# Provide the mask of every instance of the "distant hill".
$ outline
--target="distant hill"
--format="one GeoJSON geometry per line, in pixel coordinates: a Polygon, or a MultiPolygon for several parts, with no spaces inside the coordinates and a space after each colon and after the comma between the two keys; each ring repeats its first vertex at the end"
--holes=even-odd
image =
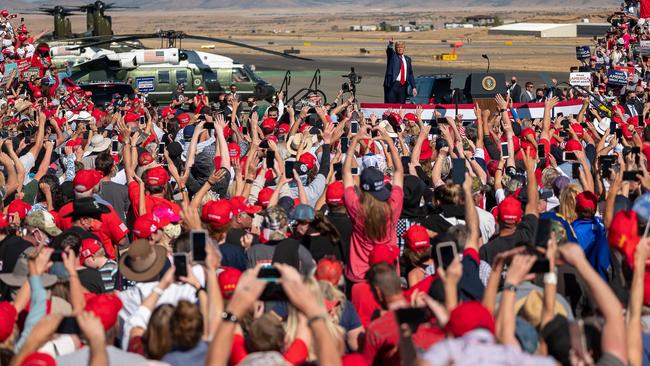
{"type": "MultiPolygon", "coordinates": [[[[300,9],[324,6],[349,7],[358,10],[363,8],[372,9],[380,8],[384,10],[397,9],[410,9],[419,8],[426,11],[438,9],[445,9],[503,7],[525,10],[532,8],[545,8],[560,7],[564,8],[603,7],[614,7],[620,4],[620,0],[462,0],[458,1],[440,0],[314,0],[185,0],[181,1],[175,0],[140,0],[136,2],[132,0],[106,0],[105,2],[123,6],[138,6],[143,9],[172,10],[218,9],[222,8],[237,9],[267,8],[300,9]]],[[[26,0],[5,0],[0,7],[17,8],[29,8],[44,5],[78,5],[92,2],[88,0],[72,0],[50,1],[26,0]]]]}

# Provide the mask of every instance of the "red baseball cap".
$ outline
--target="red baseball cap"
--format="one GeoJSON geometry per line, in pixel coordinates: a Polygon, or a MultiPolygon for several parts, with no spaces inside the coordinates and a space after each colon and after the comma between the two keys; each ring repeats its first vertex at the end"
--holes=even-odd
{"type": "Polygon", "coordinates": [[[77,172],[73,180],[73,186],[75,191],[81,193],[91,190],[100,183],[101,179],[103,178],[103,174],[97,170],[85,169],[77,172]]]}
{"type": "Polygon", "coordinates": [[[570,125],[578,137],[580,137],[580,138],[584,136],[584,128],[579,124],[575,123],[570,125]]]}
{"type": "Polygon", "coordinates": [[[633,210],[621,210],[615,214],[608,231],[607,239],[611,247],[623,254],[630,268],[634,268],[634,256],[637,244],[639,243],[640,239],[638,232],[638,220],[637,213],[633,210]]]}
{"type": "Polygon", "coordinates": [[[488,309],[483,306],[479,301],[468,301],[458,305],[451,313],[445,329],[455,337],[460,337],[473,330],[481,328],[489,331],[494,335],[495,329],[495,324],[494,319],[488,309]]]}
{"type": "Polygon", "coordinates": [[[380,263],[387,263],[394,266],[398,256],[396,255],[395,250],[388,245],[383,244],[379,244],[375,245],[370,253],[369,259],[369,263],[371,266],[380,263]]]}
{"type": "Polygon", "coordinates": [[[568,152],[579,151],[583,150],[582,149],[582,146],[580,142],[578,140],[572,139],[568,141],[567,142],[564,150],[568,152]]]}
{"type": "Polygon", "coordinates": [[[230,200],[234,215],[238,215],[239,213],[244,212],[251,215],[258,213],[262,210],[261,206],[254,205],[250,205],[246,202],[246,198],[242,196],[233,196],[230,200]]]}
{"type": "Polygon", "coordinates": [[[154,162],[155,160],[151,153],[147,151],[145,151],[138,156],[138,165],[141,166],[145,166],[150,164],[154,162]]]}
{"type": "Polygon", "coordinates": [[[576,210],[583,210],[590,209],[595,211],[597,206],[598,198],[593,192],[589,191],[585,191],[580,193],[576,196],[576,210]]]}
{"type": "Polygon", "coordinates": [[[152,213],[147,213],[136,218],[133,224],[132,230],[134,234],[137,239],[144,239],[148,238],[158,229],[157,224],[154,219],[152,213]]]}
{"type": "Polygon", "coordinates": [[[80,264],[84,265],[85,260],[93,256],[98,251],[102,248],[102,244],[96,239],[92,238],[82,239],[82,243],[79,256],[80,264]]]}
{"type": "Polygon", "coordinates": [[[134,123],[138,122],[139,116],[138,114],[132,113],[126,113],[123,119],[125,123],[134,123]]]}
{"type": "Polygon", "coordinates": [[[404,115],[404,119],[409,120],[407,121],[417,122],[417,116],[413,113],[407,113],[404,115]]]}
{"type": "Polygon", "coordinates": [[[233,209],[231,204],[229,200],[223,199],[218,199],[220,200],[215,200],[205,203],[202,209],[202,220],[208,223],[212,226],[218,228],[226,225],[230,222],[233,217],[233,209]]]}
{"type": "Polygon", "coordinates": [[[409,249],[416,252],[423,251],[431,247],[430,246],[429,236],[426,229],[422,225],[416,224],[410,227],[403,235],[406,240],[406,244],[409,249]]]}
{"type": "Polygon", "coordinates": [[[12,303],[7,301],[2,301],[0,304],[0,314],[3,314],[0,318],[0,342],[3,342],[13,334],[14,328],[17,318],[17,311],[12,303]]]}
{"type": "Polygon", "coordinates": [[[261,125],[261,126],[265,133],[269,133],[276,129],[277,123],[277,121],[275,119],[271,118],[267,118],[265,119],[264,119],[261,125]]]}
{"type": "Polygon", "coordinates": [[[218,275],[218,282],[221,292],[222,296],[226,299],[231,299],[242,273],[238,269],[230,267],[221,267],[224,269],[218,275]]]}
{"type": "Polygon", "coordinates": [[[310,170],[316,166],[317,161],[316,157],[312,154],[308,152],[305,152],[307,153],[303,153],[299,158],[298,161],[303,163],[307,166],[308,170],[310,170]]]}
{"type": "Polygon", "coordinates": [[[281,135],[285,135],[289,133],[290,128],[289,124],[283,123],[278,126],[278,133],[281,135]]]}
{"type": "Polygon", "coordinates": [[[533,128],[528,127],[521,130],[520,136],[521,140],[525,140],[529,134],[530,135],[531,135],[534,140],[537,137],[533,128]]]}
{"type": "Polygon", "coordinates": [[[261,189],[259,193],[258,194],[258,199],[257,204],[260,205],[265,208],[268,206],[272,194],[273,194],[274,190],[268,187],[264,187],[266,188],[261,189]]]}
{"type": "Polygon", "coordinates": [[[81,146],[82,144],[82,139],[78,138],[79,139],[70,139],[70,140],[66,142],[66,146],[72,147],[81,146]]]}
{"type": "Polygon", "coordinates": [[[32,353],[28,356],[22,361],[21,366],[56,366],[57,364],[55,359],[49,354],[41,352],[32,353]]]}
{"type": "Polygon", "coordinates": [[[181,113],[176,117],[181,127],[184,127],[189,124],[191,119],[188,113],[181,113]]]}
{"type": "Polygon", "coordinates": [[[164,118],[169,116],[173,116],[176,112],[176,110],[169,106],[162,109],[161,116],[164,118]]]}
{"type": "Polygon", "coordinates": [[[507,223],[516,224],[520,222],[523,216],[523,210],[520,201],[511,196],[509,196],[501,202],[498,206],[498,218],[500,222],[507,223]]]}
{"type": "Polygon", "coordinates": [[[119,312],[122,308],[123,304],[119,297],[111,293],[104,294],[98,294],[86,300],[85,310],[92,312],[101,320],[105,330],[109,330],[116,324],[119,312]]]}
{"type": "Polygon", "coordinates": [[[153,187],[157,187],[165,185],[167,181],[169,181],[170,177],[166,170],[162,166],[158,166],[150,169],[146,171],[145,176],[145,182],[147,186],[153,187]]]}
{"type": "Polygon", "coordinates": [[[19,218],[22,220],[26,217],[28,213],[31,209],[32,207],[33,206],[19,199],[16,199],[10,203],[7,207],[7,214],[10,215],[15,214],[13,213],[18,213],[19,218]]]}
{"type": "Polygon", "coordinates": [[[326,194],[326,204],[333,206],[338,206],[343,204],[344,188],[342,181],[335,181],[327,187],[326,194]]]}
{"type": "MultiPolygon", "coordinates": [[[[422,145],[420,155],[420,160],[426,160],[430,159],[433,153],[430,140],[426,139],[425,140],[422,145]]],[[[404,167],[405,171],[408,168],[404,167]]]]}
{"type": "Polygon", "coordinates": [[[318,261],[317,266],[315,272],[315,277],[317,280],[330,282],[335,286],[337,286],[340,280],[341,276],[343,272],[343,266],[341,262],[334,257],[323,257],[318,261]]]}
{"type": "Polygon", "coordinates": [[[236,143],[232,142],[227,144],[228,148],[229,155],[231,159],[238,159],[240,158],[241,150],[240,146],[236,143]]]}

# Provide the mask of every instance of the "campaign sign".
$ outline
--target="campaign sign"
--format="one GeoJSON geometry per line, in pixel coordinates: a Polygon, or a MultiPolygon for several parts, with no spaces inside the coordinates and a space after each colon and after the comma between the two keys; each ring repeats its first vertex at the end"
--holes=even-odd
{"type": "Polygon", "coordinates": [[[646,55],[650,54],[650,40],[640,40],[639,43],[639,50],[640,54],[645,55],[646,55]]]}
{"type": "Polygon", "coordinates": [[[576,58],[579,60],[588,59],[591,57],[591,53],[590,48],[589,46],[577,46],[576,49],[576,58]]]}
{"type": "Polygon", "coordinates": [[[569,81],[570,85],[587,87],[591,85],[591,81],[592,81],[590,72],[571,72],[570,75],[569,81]]]}
{"type": "Polygon", "coordinates": [[[628,79],[627,73],[624,71],[620,70],[616,70],[610,69],[608,72],[608,84],[610,85],[619,86],[623,86],[627,85],[628,79]]]}
{"type": "Polygon", "coordinates": [[[140,92],[145,93],[153,92],[155,89],[154,82],[155,84],[155,79],[154,75],[149,77],[136,77],[135,80],[136,87],[140,92]]]}

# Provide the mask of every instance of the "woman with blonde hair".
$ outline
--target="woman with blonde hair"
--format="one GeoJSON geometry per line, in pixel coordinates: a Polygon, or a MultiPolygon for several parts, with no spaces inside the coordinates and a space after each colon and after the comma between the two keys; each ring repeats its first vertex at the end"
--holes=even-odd
{"type": "Polygon", "coordinates": [[[576,184],[568,184],[561,192],[559,198],[560,204],[558,210],[558,214],[562,216],[567,222],[571,223],[577,219],[576,206],[576,196],[583,191],[580,186],[576,184]]]}
{"type": "Polygon", "coordinates": [[[345,294],[329,281],[318,280],[318,283],[325,302],[328,313],[331,316],[334,323],[339,325],[345,333],[346,350],[350,352],[356,352],[359,348],[359,344],[358,339],[359,335],[365,332],[357,312],[352,303],[346,298],[345,294]]]}
{"type": "MultiPolygon", "coordinates": [[[[346,271],[346,277],[353,282],[363,282],[369,267],[368,261],[370,253],[376,245],[386,245],[397,249],[397,243],[396,226],[399,219],[403,203],[403,186],[404,174],[401,160],[392,140],[384,130],[376,128],[372,131],[378,133],[382,142],[388,147],[395,168],[390,189],[386,186],[383,173],[378,169],[371,167],[365,168],[361,173],[360,179],[361,189],[355,186],[355,180],[351,172],[352,162],[355,158],[354,153],[347,154],[343,169],[344,203],[352,224],[353,229],[350,244],[349,262],[346,271]]],[[[353,137],[348,151],[356,151],[357,146],[363,139],[370,139],[370,127],[366,127],[353,137]]]]}

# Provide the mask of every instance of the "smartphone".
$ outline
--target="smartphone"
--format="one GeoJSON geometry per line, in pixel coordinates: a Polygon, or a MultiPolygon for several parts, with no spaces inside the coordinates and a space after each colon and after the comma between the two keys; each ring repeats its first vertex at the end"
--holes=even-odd
{"type": "Polygon", "coordinates": [[[75,316],[65,316],[61,321],[55,333],[62,334],[80,334],[81,332],[75,316]]]}
{"type": "Polygon", "coordinates": [[[355,121],[352,121],[350,125],[350,129],[352,134],[357,134],[359,130],[359,123],[355,121]]]}
{"type": "Polygon", "coordinates": [[[158,155],[164,155],[165,147],[165,143],[162,142],[158,144],[158,155]]]}
{"type": "Polygon", "coordinates": [[[530,270],[529,273],[546,273],[550,272],[550,263],[548,259],[546,258],[538,258],[533,265],[530,270]]]}
{"type": "Polygon", "coordinates": [[[580,125],[584,128],[588,128],[588,124],[584,122],[580,123],[580,125]]]}
{"type": "Polygon", "coordinates": [[[266,151],[266,164],[267,168],[273,168],[274,164],[275,154],[275,152],[269,149],[269,150],[266,151]]]}
{"type": "Polygon", "coordinates": [[[185,277],[188,275],[188,257],[187,253],[173,253],[173,264],[175,268],[175,277],[178,278],[182,276],[185,277]]]}
{"type": "Polygon", "coordinates": [[[563,160],[566,161],[577,161],[577,157],[575,153],[573,152],[568,152],[564,151],[563,154],[563,160]]]}
{"type": "Polygon", "coordinates": [[[538,158],[539,159],[541,160],[546,159],[546,158],[544,145],[539,144],[537,152],[538,158]]]}
{"type": "Polygon", "coordinates": [[[536,236],[534,244],[537,247],[541,247],[546,248],[551,234],[552,223],[550,219],[539,219],[537,229],[536,236]]]}
{"type": "Polygon", "coordinates": [[[285,170],[285,177],[288,179],[293,179],[293,177],[294,165],[295,161],[285,161],[285,166],[284,164],[285,170]]]}
{"type": "Polygon", "coordinates": [[[281,284],[278,282],[267,282],[265,287],[262,293],[259,298],[262,301],[287,301],[288,299],[281,284]]]}
{"type": "Polygon", "coordinates": [[[474,121],[472,120],[462,120],[461,124],[465,127],[470,126],[474,124],[474,121]]]}
{"type": "Polygon", "coordinates": [[[427,308],[421,308],[417,307],[415,308],[401,308],[395,310],[395,317],[399,325],[400,324],[408,324],[412,331],[412,333],[416,331],[419,325],[427,322],[431,319],[432,315],[431,311],[427,308]]]}
{"type": "Polygon", "coordinates": [[[348,152],[349,145],[349,141],[348,137],[341,137],[340,141],[341,147],[341,152],[345,154],[346,153],[348,152]]]}
{"type": "Polygon", "coordinates": [[[371,136],[372,138],[376,138],[379,137],[379,131],[375,130],[372,130],[371,132],[371,136]]]}
{"type": "Polygon", "coordinates": [[[335,180],[339,181],[342,180],[342,163],[338,162],[340,163],[335,163],[333,166],[335,176],[335,180]]]}
{"type": "Polygon", "coordinates": [[[139,119],[139,124],[142,125],[146,124],[145,118],[144,116],[140,116],[139,119]]]}
{"type": "Polygon", "coordinates": [[[207,130],[213,130],[214,128],[214,123],[212,122],[208,122],[204,123],[204,128],[207,130]]]}
{"type": "Polygon", "coordinates": [[[452,159],[452,179],[454,184],[460,184],[462,185],[465,179],[465,174],[466,170],[465,161],[464,159],[452,159]]]}
{"type": "Polygon", "coordinates": [[[439,243],[436,247],[437,264],[442,266],[443,269],[447,269],[452,262],[458,255],[456,245],[452,240],[447,242],[439,243]]]}
{"type": "Polygon", "coordinates": [[[636,176],[638,175],[642,175],[642,172],[637,170],[638,171],[625,171],[623,174],[623,178],[622,176],[623,181],[637,181],[640,179],[636,176]]]}
{"type": "Polygon", "coordinates": [[[268,140],[264,139],[266,140],[262,140],[259,145],[260,148],[267,149],[269,148],[269,144],[268,140]]]}
{"type": "Polygon", "coordinates": [[[83,135],[84,140],[88,140],[89,136],[89,131],[85,131],[83,135]]]}
{"type": "Polygon", "coordinates": [[[616,137],[619,139],[621,139],[623,135],[623,132],[621,128],[617,128],[615,132],[616,133],[616,137]]]}
{"type": "Polygon", "coordinates": [[[580,175],[580,164],[578,163],[573,163],[572,166],[572,178],[575,179],[579,179],[580,175]]]}
{"type": "Polygon", "coordinates": [[[610,122],[610,127],[609,125],[610,134],[612,131],[616,131],[617,127],[617,123],[615,122],[610,122]]]}
{"type": "Polygon", "coordinates": [[[242,134],[244,135],[248,135],[248,127],[244,126],[243,128],[242,126],[242,134]]]}
{"type": "Polygon", "coordinates": [[[636,146],[635,146],[631,148],[631,153],[634,154],[640,154],[641,152],[641,151],[640,147],[636,146]]]}
{"type": "Polygon", "coordinates": [[[60,250],[56,250],[52,252],[50,259],[53,262],[63,262],[62,251],[60,250]]]}
{"type": "Polygon", "coordinates": [[[119,150],[119,141],[117,140],[113,140],[112,143],[111,147],[111,151],[114,153],[117,153],[119,150]]]}
{"type": "Polygon", "coordinates": [[[403,156],[401,157],[401,161],[403,168],[403,169],[407,169],[411,161],[411,157],[407,156],[403,156]]]}
{"type": "Polygon", "coordinates": [[[359,175],[359,169],[358,167],[355,167],[351,168],[351,173],[354,177],[355,176],[359,175]]]}
{"type": "Polygon", "coordinates": [[[192,260],[199,263],[204,262],[206,258],[207,254],[206,250],[207,238],[207,232],[203,230],[192,230],[190,236],[190,241],[192,252],[192,260]]]}
{"type": "Polygon", "coordinates": [[[280,272],[275,267],[269,266],[265,266],[259,269],[261,270],[258,273],[258,278],[262,279],[268,282],[278,282],[281,276],[280,272]]]}
{"type": "Polygon", "coordinates": [[[509,154],[508,148],[508,144],[507,142],[503,142],[502,144],[501,142],[501,155],[502,159],[506,159],[510,157],[509,154]]]}

